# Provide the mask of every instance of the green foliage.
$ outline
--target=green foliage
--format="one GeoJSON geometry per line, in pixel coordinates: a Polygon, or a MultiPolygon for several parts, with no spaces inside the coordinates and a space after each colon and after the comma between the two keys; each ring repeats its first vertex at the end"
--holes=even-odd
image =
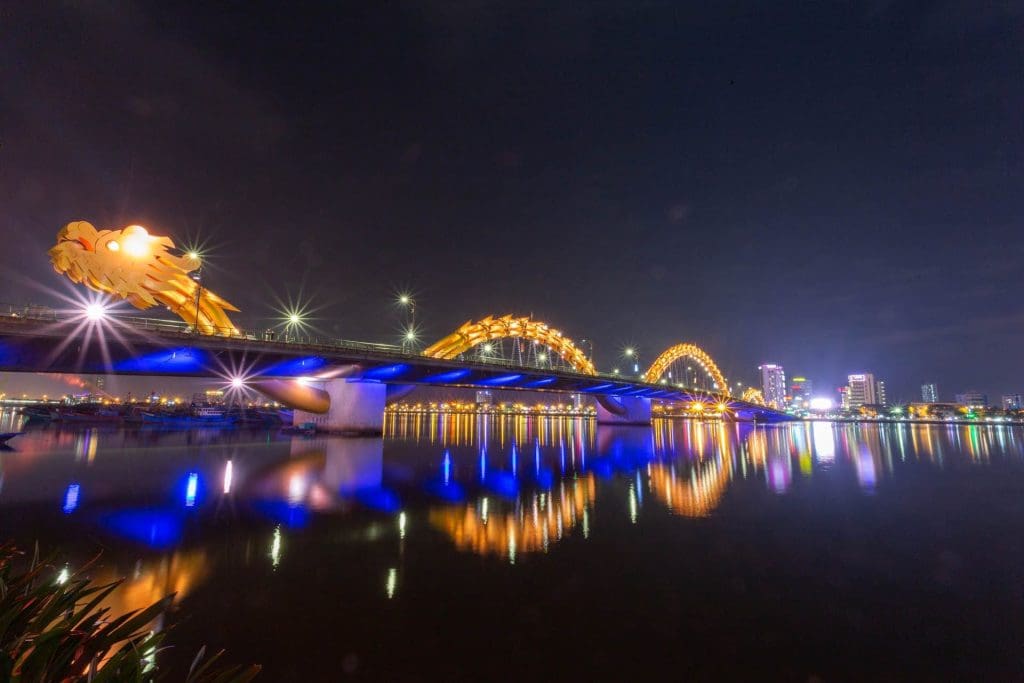
{"type": "MultiPolygon", "coordinates": [[[[166,633],[155,633],[147,627],[171,605],[173,594],[146,608],[114,617],[101,603],[120,585],[120,581],[94,587],[85,575],[89,565],[58,582],[52,564],[39,561],[38,548],[29,563],[12,545],[1,545],[0,550],[0,680],[15,683],[39,683],[88,681],[99,683],[130,681],[145,682],[165,680],[155,663],[166,633]]],[[[185,683],[242,683],[252,680],[259,672],[259,666],[235,667],[218,666],[222,651],[206,660],[204,647],[195,657],[185,683]]]]}

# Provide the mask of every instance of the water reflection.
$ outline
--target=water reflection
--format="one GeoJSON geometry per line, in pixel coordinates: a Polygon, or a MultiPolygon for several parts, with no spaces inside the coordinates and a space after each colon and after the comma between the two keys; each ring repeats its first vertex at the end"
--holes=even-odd
{"type": "MultiPolygon", "coordinates": [[[[0,538],[57,549],[73,570],[104,548],[96,579],[129,578],[110,603],[114,613],[138,608],[174,591],[191,610],[203,610],[202,601],[227,600],[238,581],[248,586],[248,597],[299,589],[323,592],[335,599],[402,603],[431,570],[477,555],[480,563],[520,572],[538,558],[582,547],[609,547],[591,539],[650,534],[649,519],[662,519],[681,529],[768,499],[789,500],[815,485],[844,484],[859,500],[878,501],[893,481],[914,471],[950,470],[1024,460],[1024,432],[1011,426],[800,423],[770,427],[660,419],[650,428],[605,428],[581,418],[389,414],[384,439],[292,438],[268,431],[152,432],[141,430],[31,428],[0,456],[0,538]],[[346,581],[336,586],[329,578],[346,571],[346,581]]],[[[486,581],[482,573],[466,579],[486,581]]]]}

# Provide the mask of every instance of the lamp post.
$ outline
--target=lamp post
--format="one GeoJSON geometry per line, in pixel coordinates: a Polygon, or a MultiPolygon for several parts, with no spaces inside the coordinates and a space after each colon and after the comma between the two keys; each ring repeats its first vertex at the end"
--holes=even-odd
{"type": "Polygon", "coordinates": [[[405,310],[405,323],[403,327],[403,341],[402,343],[403,351],[408,351],[410,346],[415,343],[416,333],[416,303],[413,297],[409,294],[405,293],[400,293],[396,302],[405,310]]]}
{"type": "Polygon", "coordinates": [[[197,283],[195,306],[195,334],[200,334],[199,322],[200,306],[202,287],[202,279],[201,266],[191,274],[191,278],[197,283]]]}
{"type": "Polygon", "coordinates": [[[624,349],[623,354],[633,365],[633,371],[635,375],[640,375],[639,366],[640,361],[638,351],[632,347],[628,347],[624,349]]]}

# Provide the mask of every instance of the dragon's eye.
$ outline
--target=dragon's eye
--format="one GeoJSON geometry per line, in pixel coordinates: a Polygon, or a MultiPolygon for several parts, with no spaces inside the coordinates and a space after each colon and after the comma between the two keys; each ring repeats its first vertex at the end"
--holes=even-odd
{"type": "Polygon", "coordinates": [[[116,241],[111,241],[107,243],[107,248],[111,251],[118,252],[120,248],[120,244],[116,241]]]}

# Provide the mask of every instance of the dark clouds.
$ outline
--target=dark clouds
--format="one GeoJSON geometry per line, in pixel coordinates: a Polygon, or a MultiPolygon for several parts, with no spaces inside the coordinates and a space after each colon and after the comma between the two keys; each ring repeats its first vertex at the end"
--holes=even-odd
{"type": "Polygon", "coordinates": [[[0,228],[6,247],[0,255],[2,298],[39,298],[18,276],[54,282],[43,255],[58,227],[75,217],[113,226],[137,221],[180,237],[199,235],[218,246],[212,286],[240,305],[251,322],[270,314],[267,302],[302,288],[323,304],[323,327],[349,338],[386,338],[398,321],[389,309],[390,292],[401,282],[418,289],[427,332],[439,336],[467,318],[490,312],[532,312],[590,339],[605,366],[627,338],[643,346],[647,357],[680,338],[704,343],[731,374],[750,382],[757,363],[773,359],[827,387],[849,371],[874,370],[905,398],[926,378],[954,390],[976,385],[992,392],[1024,389],[1024,324],[1020,319],[1024,52],[1020,3],[891,2],[715,3],[711,9],[683,3],[484,3],[292,5],[249,3],[174,7],[161,3],[9,3],[0,10],[0,228]]]}

